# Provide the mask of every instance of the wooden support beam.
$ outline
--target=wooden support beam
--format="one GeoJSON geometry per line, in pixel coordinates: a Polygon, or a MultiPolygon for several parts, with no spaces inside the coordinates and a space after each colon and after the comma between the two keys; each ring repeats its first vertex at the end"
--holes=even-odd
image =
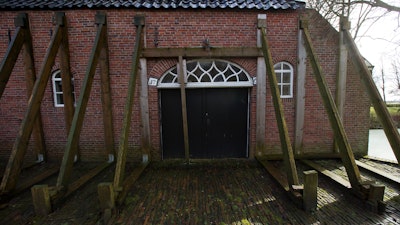
{"type": "Polygon", "coordinates": [[[64,12],[56,12],[55,15],[56,20],[60,25],[63,29],[62,30],[62,39],[58,54],[60,58],[60,69],[62,81],[62,85],[64,108],[64,114],[66,130],[68,135],[70,130],[75,109],[74,102],[75,101],[73,93],[72,80],[72,76],[70,66],[70,57],[68,36],[67,25],[66,17],[64,12]]]}
{"type": "Polygon", "coordinates": [[[111,218],[114,210],[116,206],[115,205],[115,193],[114,188],[112,183],[100,183],[98,186],[98,193],[100,205],[100,207],[103,213],[103,219],[105,224],[108,224],[108,222],[111,218]]]}
{"type": "Polygon", "coordinates": [[[119,205],[122,205],[129,191],[132,186],[137,180],[147,167],[149,164],[149,162],[143,162],[143,163],[134,169],[128,177],[124,180],[123,185],[122,191],[118,194],[116,203],[119,205]]]}
{"type": "Polygon", "coordinates": [[[41,182],[46,179],[55,174],[59,171],[59,167],[57,166],[55,166],[44,171],[37,175],[24,180],[17,185],[15,189],[12,193],[14,196],[19,194],[29,188],[36,184],[41,182]]]}
{"type": "MultiPolygon", "coordinates": [[[[36,74],[34,62],[33,50],[31,33],[29,27],[29,20],[27,15],[22,17],[27,21],[23,22],[26,23],[25,27],[25,38],[23,52],[24,65],[26,81],[27,92],[28,100],[32,94],[33,87],[36,80],[36,74]]],[[[36,152],[38,161],[43,161],[46,157],[46,149],[41,115],[40,108],[32,131],[35,142],[34,151],[36,152]]]]}
{"type": "Polygon", "coordinates": [[[0,100],[3,94],[9,79],[12,71],[14,67],[25,40],[26,29],[30,29],[27,25],[28,20],[25,14],[19,14],[15,20],[16,30],[14,35],[9,45],[3,60],[1,61],[0,68],[0,100]]]}
{"type": "Polygon", "coordinates": [[[318,178],[318,174],[315,170],[312,170],[308,171],[303,171],[304,179],[303,202],[304,210],[307,211],[316,211],[317,207],[317,196],[318,178]]]}
{"type": "Polygon", "coordinates": [[[49,189],[48,185],[37,185],[33,187],[32,186],[31,191],[33,202],[34,207],[36,215],[41,216],[46,216],[52,211],[52,207],[51,202],[49,189]]]}
{"type": "MultiPolygon", "coordinates": [[[[340,25],[341,27],[339,33],[339,61],[337,78],[336,85],[336,95],[335,102],[337,106],[339,116],[343,119],[345,102],[346,98],[347,75],[347,64],[348,54],[347,49],[344,42],[343,33],[343,29],[346,29],[349,25],[348,19],[344,17],[341,17],[340,21],[340,25]]],[[[335,146],[334,151],[339,153],[339,149],[337,144],[335,140],[335,146]]]]}
{"type": "Polygon", "coordinates": [[[82,127],[85,114],[91,90],[92,84],[100,54],[105,42],[105,37],[107,30],[105,24],[99,23],[101,24],[97,24],[97,32],[87,68],[82,86],[82,88],[74,115],[70,131],[68,137],[66,147],[62,161],[59,175],[57,181],[57,188],[67,188],[72,170],[75,155],[76,155],[78,146],[79,138],[82,127]]]}
{"type": "Polygon", "coordinates": [[[266,31],[265,27],[261,27],[262,40],[262,48],[267,71],[267,75],[269,80],[271,92],[272,97],[275,111],[276,118],[279,131],[280,140],[284,158],[285,169],[287,174],[288,183],[291,189],[294,185],[298,185],[299,183],[294,157],[293,151],[289,137],[289,135],[286,123],[284,116],[284,111],[282,102],[280,96],[276,75],[273,67],[272,56],[269,50],[269,46],[268,41],[266,35],[266,31]]]}
{"type": "Polygon", "coordinates": [[[398,177],[396,176],[386,172],[378,169],[374,167],[360,161],[356,160],[356,164],[361,168],[362,168],[366,170],[382,177],[386,179],[396,183],[399,185],[400,183],[400,177],[398,177]]]}
{"type": "Polygon", "coordinates": [[[147,59],[142,58],[141,60],[140,58],[140,80],[141,84],[140,87],[140,101],[141,131],[141,143],[143,155],[144,158],[143,161],[148,161],[149,159],[151,148],[150,124],[149,113],[148,87],[147,80],[147,59]]]}
{"type": "Polygon", "coordinates": [[[60,25],[57,24],[48,49],[47,48],[46,56],[40,71],[40,75],[34,86],[31,97],[28,103],[28,108],[23,120],[16,139],[7,165],[0,188],[1,193],[5,193],[9,192],[15,188],[21,169],[23,160],[28,144],[29,139],[40,108],[40,106],[49,77],[56,57],[57,51],[60,45],[62,38],[62,33],[60,25]]]}
{"type": "Polygon", "coordinates": [[[179,58],[178,69],[178,74],[180,87],[181,103],[182,118],[183,130],[184,143],[185,157],[186,163],[189,163],[190,157],[189,140],[188,123],[187,114],[186,93],[186,84],[185,80],[186,76],[185,72],[185,68],[184,68],[186,64],[183,59],[181,55],[179,58]]]}
{"type": "Polygon", "coordinates": [[[400,136],[394,122],[389,113],[386,105],[383,100],[367,67],[365,61],[361,55],[348,30],[343,30],[344,39],[347,45],[350,58],[355,66],[357,71],[359,74],[371,101],[373,106],[380,121],[383,127],[384,131],[386,135],[398,162],[400,165],[400,136]]]}
{"type": "MultiPolygon", "coordinates": [[[[99,63],[100,69],[101,87],[101,91],[102,95],[101,95],[103,115],[104,134],[105,142],[105,149],[107,154],[113,156],[115,155],[114,146],[114,133],[112,109],[113,109],[112,105],[111,94],[111,88],[109,70],[108,36],[106,32],[104,35],[104,42],[103,47],[100,53],[99,63]]],[[[96,24],[106,24],[106,15],[100,13],[96,15],[96,24]]]]}
{"type": "Polygon", "coordinates": [[[262,52],[260,48],[254,47],[211,47],[209,51],[204,49],[202,46],[197,48],[145,48],[139,57],[148,58],[166,58],[170,57],[175,58],[180,56],[185,57],[209,57],[213,58],[224,57],[262,57],[262,52]]]}
{"type": "Polygon", "coordinates": [[[121,134],[120,138],[118,154],[116,167],[114,179],[114,187],[117,192],[121,190],[124,177],[126,159],[128,144],[128,140],[129,132],[131,125],[131,121],[132,109],[135,91],[136,84],[136,80],[138,71],[139,58],[142,44],[142,34],[143,28],[145,24],[145,16],[135,16],[134,23],[137,28],[135,42],[134,50],[133,51],[132,62],[130,78],[128,86],[128,90],[124,112],[124,117],[123,121],[121,134]]]}
{"type": "Polygon", "coordinates": [[[303,140],[304,121],[305,115],[305,94],[306,90],[305,87],[306,79],[307,57],[306,49],[305,49],[303,37],[302,30],[298,30],[298,56],[297,73],[297,77],[296,110],[295,134],[294,147],[296,154],[302,154],[303,140]]]}
{"type": "Polygon", "coordinates": [[[308,160],[304,160],[300,161],[307,165],[318,171],[329,178],[346,188],[350,188],[349,189],[352,187],[349,181],[344,179],[340,176],[328,170],[322,166],[312,161],[308,160]]]}
{"type": "MultiPolygon", "coordinates": [[[[266,82],[267,84],[266,77],[266,67],[264,58],[261,56],[257,58],[257,72],[256,83],[257,87],[256,100],[256,156],[259,157],[266,154],[266,97],[267,87],[266,82]]],[[[261,32],[258,28],[257,33],[257,47],[262,48],[261,40],[262,40],[261,32]]],[[[266,24],[266,14],[258,14],[258,21],[261,21],[266,24]]]]}
{"type": "Polygon", "coordinates": [[[354,156],[342,123],[342,121],[337,109],[323,72],[312,45],[311,38],[309,33],[308,28],[304,23],[301,27],[303,30],[305,44],[310,62],[312,66],[314,73],[324,105],[326,111],[328,115],[329,120],[334,133],[334,136],[338,146],[342,160],[346,169],[350,182],[352,187],[356,192],[361,193],[361,178],[358,167],[355,162],[354,156]]]}

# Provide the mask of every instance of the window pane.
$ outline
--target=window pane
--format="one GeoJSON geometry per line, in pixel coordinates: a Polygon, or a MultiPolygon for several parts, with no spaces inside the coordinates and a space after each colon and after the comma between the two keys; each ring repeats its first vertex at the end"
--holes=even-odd
{"type": "Polygon", "coordinates": [[[64,95],[60,94],[55,95],[57,96],[57,104],[61,105],[64,104],[63,100],[63,96],[64,95]]]}
{"type": "Polygon", "coordinates": [[[283,73],[283,83],[290,84],[291,82],[291,74],[289,73],[283,73]]]}
{"type": "Polygon", "coordinates": [[[55,81],[55,84],[56,92],[62,92],[62,82],[60,81],[55,81]]]}
{"type": "Polygon", "coordinates": [[[283,70],[291,70],[290,66],[289,65],[285,63],[286,64],[282,63],[283,67],[283,70]]]}
{"type": "Polygon", "coordinates": [[[282,78],[280,73],[278,73],[276,77],[277,77],[277,80],[278,84],[282,82],[282,78]]]}
{"type": "Polygon", "coordinates": [[[282,90],[283,94],[282,92],[281,95],[286,96],[290,96],[291,95],[290,90],[290,85],[284,85],[282,86],[282,90]]]}

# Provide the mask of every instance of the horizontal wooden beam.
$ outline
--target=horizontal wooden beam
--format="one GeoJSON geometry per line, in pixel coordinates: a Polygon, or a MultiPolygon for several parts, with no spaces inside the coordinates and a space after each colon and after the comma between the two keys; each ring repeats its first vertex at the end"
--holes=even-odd
{"type": "Polygon", "coordinates": [[[204,48],[200,47],[190,47],[188,48],[145,48],[142,50],[141,57],[146,58],[156,58],[173,57],[177,57],[181,56],[186,57],[246,57],[262,57],[263,55],[261,49],[256,47],[211,47],[208,51],[204,48]]]}
{"type": "Polygon", "coordinates": [[[350,182],[344,179],[340,176],[330,171],[319,164],[309,160],[304,160],[300,161],[307,165],[318,171],[329,178],[341,185],[345,187],[350,189],[351,187],[351,186],[350,182]]]}
{"type": "Polygon", "coordinates": [[[371,172],[376,174],[382,177],[398,184],[400,184],[400,177],[398,177],[389,173],[386,172],[378,169],[374,167],[360,161],[356,160],[356,164],[360,167],[371,172]]]}

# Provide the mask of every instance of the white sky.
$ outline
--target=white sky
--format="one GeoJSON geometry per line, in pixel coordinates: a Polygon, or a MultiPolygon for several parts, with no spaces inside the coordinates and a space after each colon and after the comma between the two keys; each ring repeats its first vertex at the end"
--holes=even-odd
{"type": "MultiPolygon", "coordinates": [[[[393,85],[394,81],[394,75],[392,63],[396,61],[400,64],[400,13],[391,12],[377,22],[371,25],[364,26],[364,29],[360,32],[359,37],[356,42],[362,55],[375,66],[373,73],[373,77],[380,77],[383,69],[385,75],[386,97],[388,101],[400,101],[400,92],[392,93],[395,88],[393,85]]],[[[382,83],[377,83],[379,89],[381,84],[382,83]]],[[[399,1],[397,0],[395,4],[399,5],[399,1]]]]}

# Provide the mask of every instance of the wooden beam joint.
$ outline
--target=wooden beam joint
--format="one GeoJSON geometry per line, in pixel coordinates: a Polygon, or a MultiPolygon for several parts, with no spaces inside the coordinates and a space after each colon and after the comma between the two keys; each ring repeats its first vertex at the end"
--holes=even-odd
{"type": "Polygon", "coordinates": [[[28,28],[28,17],[26,13],[20,13],[20,15],[19,13],[15,19],[14,18],[14,23],[15,27],[28,28]]]}
{"type": "Polygon", "coordinates": [[[134,22],[133,20],[134,25],[138,27],[141,26],[145,26],[145,16],[143,15],[138,15],[134,17],[134,22]]]}
{"type": "Polygon", "coordinates": [[[106,25],[106,14],[102,12],[97,12],[97,14],[95,16],[95,24],[100,25],[100,24],[105,25],[106,25]]]}

